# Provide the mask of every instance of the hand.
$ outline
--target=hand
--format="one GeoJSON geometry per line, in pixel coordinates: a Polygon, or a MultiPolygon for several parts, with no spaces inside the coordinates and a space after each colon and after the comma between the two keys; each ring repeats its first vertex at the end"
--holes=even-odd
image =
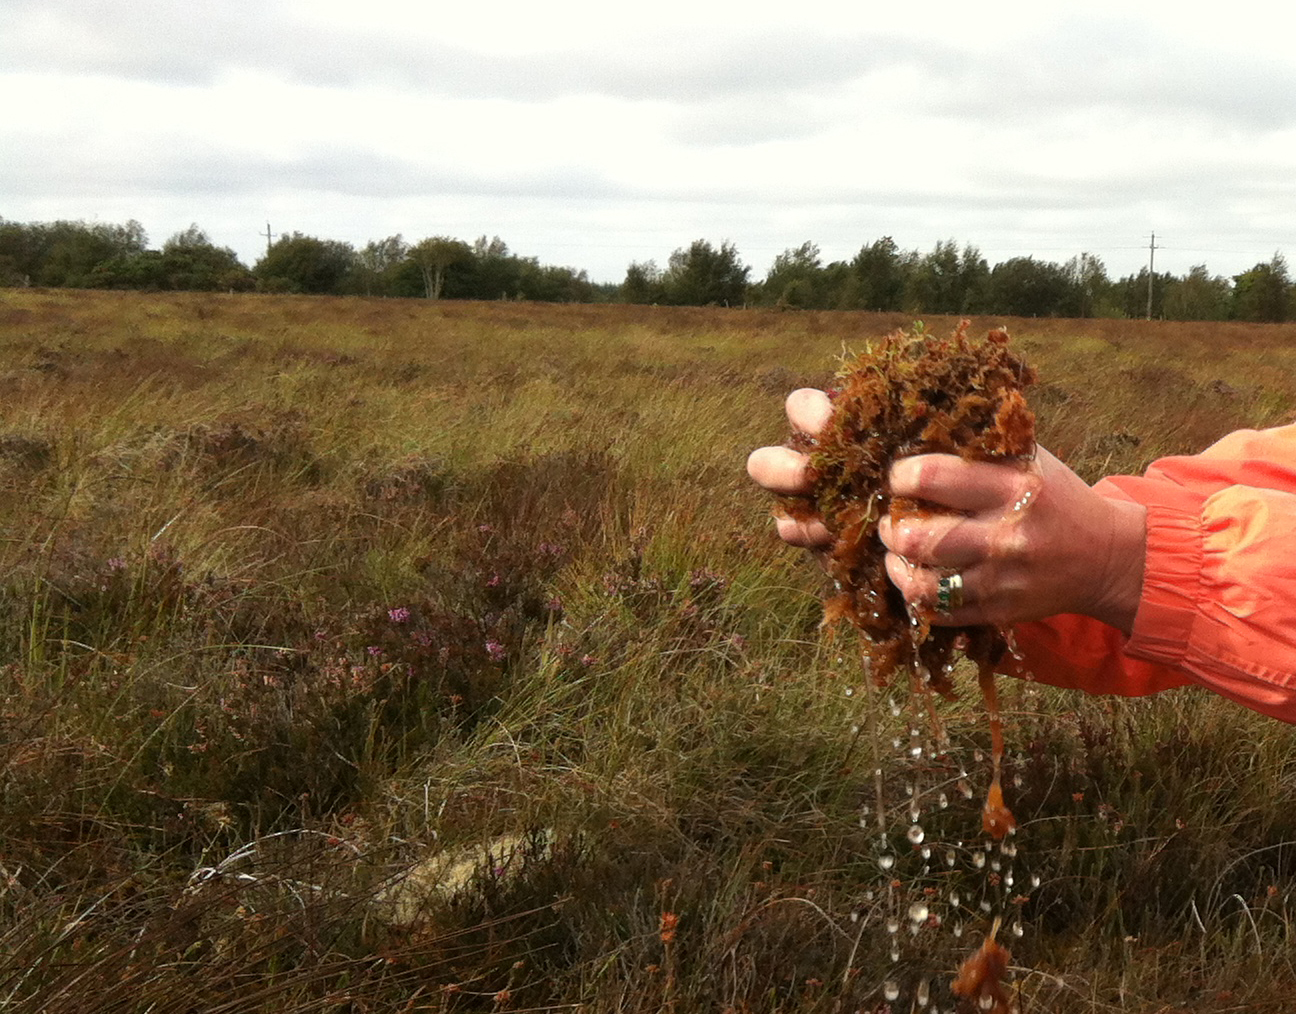
{"type": "MultiPolygon", "coordinates": [[[[933,623],[949,625],[993,624],[1007,626],[1060,613],[1088,614],[1129,634],[1140,598],[1146,545],[1146,511],[1141,505],[1101,496],[1046,450],[1040,449],[1028,470],[1018,465],[968,461],[949,455],[922,455],[895,462],[890,473],[890,493],[950,509],[952,513],[882,520],[878,532],[887,548],[887,574],[909,602],[935,605],[940,574],[956,571],[963,577],[963,607],[934,617],[933,623]]],[[[756,482],[777,493],[807,492],[806,457],[786,448],[760,448],[748,458],[748,472],[756,482]]],[[[824,392],[802,389],[788,397],[787,410],[792,426],[812,437],[821,430],[832,410],[824,392]]],[[[779,535],[792,545],[824,549],[833,538],[821,521],[777,520],[779,535]]]]}
{"type": "Polygon", "coordinates": [[[1101,496],[1042,447],[1027,470],[1018,465],[967,461],[951,455],[922,455],[895,462],[890,473],[891,495],[909,497],[951,509],[954,513],[930,515],[921,519],[882,519],[878,534],[889,551],[885,563],[891,579],[910,602],[936,602],[939,572],[956,571],[962,575],[964,605],[933,622],[961,625],[988,623],[1003,626],[1063,613],[1086,614],[1129,633],[1140,600],[1146,544],[1146,512],[1142,505],[1101,496]]]}
{"type": "MultiPolygon", "coordinates": [[[[746,468],[752,479],[771,492],[785,494],[804,494],[809,492],[810,483],[806,472],[808,457],[786,447],[760,447],[749,455],[746,468]]],[[[788,395],[785,406],[789,422],[797,431],[813,437],[823,430],[831,414],[832,406],[826,394],[818,389],[802,388],[788,395]]],[[[791,545],[812,549],[823,549],[832,544],[833,536],[820,520],[800,521],[785,517],[777,517],[775,522],[779,536],[791,545]]]]}

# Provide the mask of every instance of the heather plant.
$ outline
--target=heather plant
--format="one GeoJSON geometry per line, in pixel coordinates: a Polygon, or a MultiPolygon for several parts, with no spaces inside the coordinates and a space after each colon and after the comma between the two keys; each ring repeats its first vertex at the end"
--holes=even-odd
{"type": "MultiPolygon", "coordinates": [[[[851,639],[819,629],[821,575],[772,536],[763,497],[740,474],[749,449],[783,437],[779,399],[788,389],[825,382],[833,353],[913,322],[896,315],[110,293],[7,292],[0,303],[0,1002],[18,1011],[885,1010],[895,905],[903,904],[899,941],[906,976],[928,975],[935,998],[983,931],[984,874],[972,872],[988,738],[966,672],[955,672],[958,700],[942,707],[952,753],[968,771],[920,769],[909,752],[910,717],[863,679],[851,639]],[[906,843],[883,870],[878,835],[899,845],[909,821],[904,785],[920,774],[928,835],[963,843],[953,866],[906,843]]],[[[1022,935],[1010,937],[1018,1001],[1024,1010],[1279,1011],[1288,1008],[1296,833],[1287,729],[1200,693],[1178,691],[1150,701],[1085,700],[1032,683],[1003,683],[1005,793],[1019,821],[1016,894],[1022,935]]],[[[1031,395],[1041,441],[1093,477],[1193,449],[1238,425],[1269,425],[1292,412],[1290,335],[1285,326],[974,320],[972,331],[1004,323],[1042,379],[1031,395]]]]}

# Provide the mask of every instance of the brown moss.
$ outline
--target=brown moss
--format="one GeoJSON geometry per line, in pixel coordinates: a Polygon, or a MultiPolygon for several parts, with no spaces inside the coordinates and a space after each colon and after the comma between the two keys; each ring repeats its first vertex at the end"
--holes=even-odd
{"type": "Polygon", "coordinates": [[[964,320],[948,339],[934,337],[919,324],[891,333],[857,355],[846,356],[829,392],[833,410],[828,424],[817,438],[795,433],[790,446],[809,454],[812,489],[807,497],[783,497],[783,508],[793,517],[820,516],[834,537],[827,564],[836,592],[824,603],[825,624],[847,619],[864,634],[866,655],[875,679],[886,684],[899,669],[925,674],[933,688],[946,695],[951,692],[948,674],[956,646],[984,667],[995,664],[1007,648],[1003,634],[989,627],[930,627],[930,615],[911,616],[900,594],[889,581],[884,568],[885,550],[877,535],[878,522],[887,510],[894,522],[930,513],[930,505],[890,495],[887,477],[893,461],[921,453],[952,453],[972,460],[1028,461],[1035,447],[1035,421],[1022,392],[1036,378],[1033,370],[1009,350],[1006,331],[992,330],[982,342],[968,339],[964,320]]]}

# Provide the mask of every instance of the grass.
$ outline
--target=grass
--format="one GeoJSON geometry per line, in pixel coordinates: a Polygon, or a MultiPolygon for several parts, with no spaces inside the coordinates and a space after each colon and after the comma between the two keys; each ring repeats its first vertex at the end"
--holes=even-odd
{"type": "MultiPolygon", "coordinates": [[[[782,394],[829,377],[840,349],[909,321],[881,315],[8,290],[0,298],[0,785],[0,1006],[29,1011],[882,1011],[889,977],[910,997],[923,979],[942,1010],[951,972],[987,928],[980,901],[1005,916],[1023,1011],[1286,1011],[1292,985],[1296,788],[1292,731],[1202,693],[1179,691],[1148,702],[1084,699],[1028,684],[1005,685],[1010,799],[1023,828],[1009,857],[975,840],[987,734],[973,694],[941,710],[951,742],[942,752],[905,697],[861,682],[856,645],[820,632],[816,570],[774,539],[766,502],[741,473],[749,448],[783,439],[782,394]],[[915,804],[926,840],[907,844],[915,804]]],[[[1282,326],[1008,320],[1020,348],[1040,368],[1040,438],[1089,478],[1201,447],[1231,429],[1289,418],[1296,330],[1282,326]]]]}

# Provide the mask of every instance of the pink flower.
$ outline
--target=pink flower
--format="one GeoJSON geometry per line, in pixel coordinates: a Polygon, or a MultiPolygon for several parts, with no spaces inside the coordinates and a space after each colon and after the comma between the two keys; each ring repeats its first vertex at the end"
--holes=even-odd
{"type": "Polygon", "coordinates": [[[405,607],[398,607],[388,610],[388,615],[392,622],[399,624],[404,623],[410,618],[410,610],[405,607]]]}
{"type": "Polygon", "coordinates": [[[493,661],[500,661],[504,659],[507,653],[505,647],[498,641],[492,639],[485,642],[485,647],[488,654],[493,661]]]}

